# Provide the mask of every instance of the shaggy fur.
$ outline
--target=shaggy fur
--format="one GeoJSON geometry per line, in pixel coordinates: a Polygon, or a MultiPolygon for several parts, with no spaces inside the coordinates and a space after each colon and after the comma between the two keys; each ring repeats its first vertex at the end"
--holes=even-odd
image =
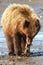
{"type": "Polygon", "coordinates": [[[40,26],[39,19],[35,13],[32,9],[33,8],[31,8],[27,5],[13,4],[12,4],[6,8],[2,16],[2,24],[4,32],[6,39],[7,44],[9,52],[9,54],[14,54],[18,55],[27,54],[27,49],[28,51],[29,54],[30,52],[30,46],[33,39],[35,35],[39,32],[40,28],[40,26]]]}

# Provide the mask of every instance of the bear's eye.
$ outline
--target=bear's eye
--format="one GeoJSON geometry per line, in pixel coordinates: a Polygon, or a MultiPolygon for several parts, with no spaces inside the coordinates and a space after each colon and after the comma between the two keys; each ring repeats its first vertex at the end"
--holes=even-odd
{"type": "Polygon", "coordinates": [[[29,23],[26,19],[25,22],[24,27],[28,27],[30,23],[30,21],[29,23]]]}

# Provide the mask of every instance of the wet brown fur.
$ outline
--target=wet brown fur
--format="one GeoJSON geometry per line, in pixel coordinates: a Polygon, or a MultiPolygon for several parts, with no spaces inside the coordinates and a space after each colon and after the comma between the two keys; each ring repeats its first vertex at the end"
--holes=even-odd
{"type": "MultiPolygon", "coordinates": [[[[33,9],[26,5],[20,5],[20,4],[13,4],[7,7],[5,10],[2,16],[2,26],[3,26],[3,30],[4,30],[5,36],[6,37],[7,45],[8,46],[9,54],[11,53],[11,54],[21,55],[21,53],[25,53],[25,50],[27,47],[26,47],[26,43],[28,47],[30,45],[34,37],[38,32],[40,28],[40,23],[39,23],[39,19],[33,10],[32,10],[33,9]]],[[[29,52],[30,52],[30,49],[29,49],[29,52]]],[[[30,47],[29,47],[30,48],[30,47]]]]}

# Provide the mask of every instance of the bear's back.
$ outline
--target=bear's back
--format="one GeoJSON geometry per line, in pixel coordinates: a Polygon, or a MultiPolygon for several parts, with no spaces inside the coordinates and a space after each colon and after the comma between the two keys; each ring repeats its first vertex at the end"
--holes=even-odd
{"type": "Polygon", "coordinates": [[[2,25],[5,33],[8,32],[6,33],[13,34],[13,30],[16,28],[17,21],[15,20],[17,19],[19,14],[20,14],[17,9],[17,8],[21,7],[20,8],[22,7],[19,5],[14,4],[9,6],[5,9],[5,10],[2,16],[2,25]]]}

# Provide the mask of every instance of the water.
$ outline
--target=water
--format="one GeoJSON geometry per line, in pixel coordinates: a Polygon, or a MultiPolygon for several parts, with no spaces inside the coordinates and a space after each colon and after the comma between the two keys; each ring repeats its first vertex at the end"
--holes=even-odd
{"type": "MultiPolygon", "coordinates": [[[[32,47],[31,50],[31,51],[35,51],[36,52],[40,50],[39,48],[41,48],[40,46],[41,46],[43,46],[43,5],[31,5],[29,4],[35,11],[38,16],[40,17],[41,29],[39,33],[37,34],[33,40],[32,44],[34,45],[32,46],[39,46],[38,48],[37,49],[32,47]]],[[[4,49],[7,49],[6,40],[4,35],[3,30],[4,29],[0,28],[0,48],[3,48],[0,50],[1,52],[4,51],[2,52],[7,51],[4,49]]],[[[7,7],[9,3],[5,4],[5,3],[1,5],[5,8],[7,7]]],[[[3,12],[4,11],[0,11],[0,18],[1,20],[1,16],[3,12]]],[[[1,26],[1,22],[0,24],[1,26]]],[[[42,50],[43,49],[41,49],[41,50],[42,50]]],[[[1,54],[1,53],[0,52],[0,54],[1,54]]]]}

